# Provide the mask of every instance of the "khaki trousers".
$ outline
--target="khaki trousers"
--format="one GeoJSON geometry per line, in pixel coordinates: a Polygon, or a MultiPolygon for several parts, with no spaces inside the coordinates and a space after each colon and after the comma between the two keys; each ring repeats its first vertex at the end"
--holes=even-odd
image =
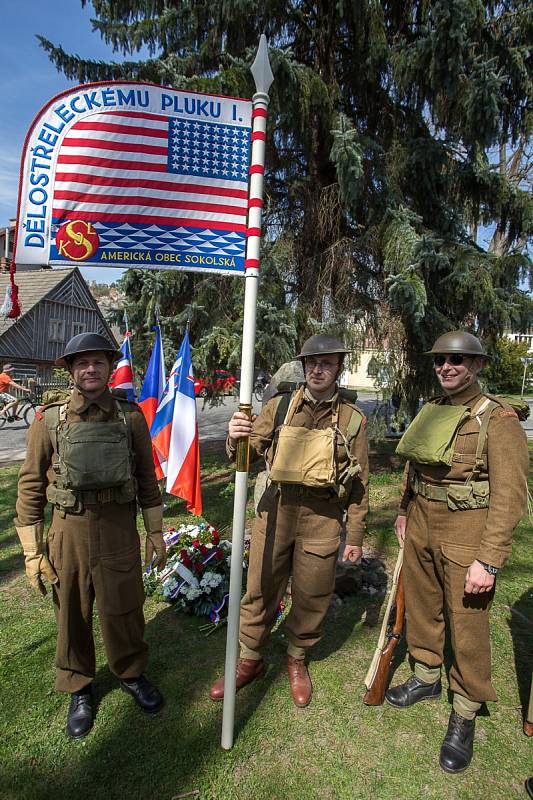
{"type": "Polygon", "coordinates": [[[445,634],[445,614],[449,620],[453,658],[449,677],[451,690],[472,701],[481,702],[497,699],[491,683],[491,664],[489,612],[494,592],[478,594],[465,594],[464,587],[467,569],[476,558],[488,510],[451,511],[444,502],[427,500],[418,495],[409,507],[405,542],[404,569],[408,649],[414,660],[435,668],[443,662],[445,634]]]}
{"type": "Polygon", "coordinates": [[[290,643],[297,647],[309,648],[321,639],[323,621],[328,610],[335,582],[335,572],[343,514],[341,506],[326,499],[302,494],[300,487],[286,487],[281,493],[271,484],[266,490],[259,504],[256,518],[253,525],[246,593],[241,603],[240,641],[256,653],[265,642],[276,619],[277,611],[291,575],[292,605],[284,626],[290,643]]]}
{"type": "Polygon", "coordinates": [[[69,515],[62,519],[56,511],[48,537],[49,558],[59,577],[59,582],[54,587],[54,602],[58,633],[56,653],[56,690],[70,693],[80,689],[92,681],[95,675],[95,652],[93,634],[93,606],[96,599],[100,626],[110,669],[121,679],[138,677],[146,668],[148,647],[144,641],[143,589],[139,539],[135,524],[134,507],[130,504],[105,504],[98,508],[92,507],[79,516],[69,515]]]}

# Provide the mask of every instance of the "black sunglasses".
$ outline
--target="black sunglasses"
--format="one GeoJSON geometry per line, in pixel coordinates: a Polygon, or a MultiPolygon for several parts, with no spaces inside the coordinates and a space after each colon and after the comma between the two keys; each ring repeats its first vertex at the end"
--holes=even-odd
{"type": "Polygon", "coordinates": [[[436,354],[434,357],[434,365],[437,367],[442,367],[447,361],[454,366],[458,366],[462,364],[465,358],[464,354],[451,353],[453,354],[436,354]]]}

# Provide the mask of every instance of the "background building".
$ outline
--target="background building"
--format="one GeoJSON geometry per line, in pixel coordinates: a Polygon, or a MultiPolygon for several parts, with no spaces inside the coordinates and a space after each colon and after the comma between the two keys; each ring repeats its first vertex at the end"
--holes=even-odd
{"type": "MultiPolygon", "coordinates": [[[[78,268],[17,271],[16,276],[22,313],[17,320],[0,318],[0,362],[11,362],[15,367],[15,380],[27,377],[38,377],[42,383],[50,380],[55,360],[63,351],[67,341],[74,335],[87,331],[102,333],[115,347],[117,343],[110,328],[89,289],[78,268]]],[[[9,273],[0,271],[0,298],[4,298],[9,281],[9,273]]]]}

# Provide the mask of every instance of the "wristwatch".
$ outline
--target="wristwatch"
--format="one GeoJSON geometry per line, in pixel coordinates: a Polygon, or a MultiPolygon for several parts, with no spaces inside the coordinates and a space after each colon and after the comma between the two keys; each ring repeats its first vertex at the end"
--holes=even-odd
{"type": "Polygon", "coordinates": [[[497,575],[499,570],[499,569],[493,566],[478,559],[479,562],[488,573],[492,575],[497,575]]]}

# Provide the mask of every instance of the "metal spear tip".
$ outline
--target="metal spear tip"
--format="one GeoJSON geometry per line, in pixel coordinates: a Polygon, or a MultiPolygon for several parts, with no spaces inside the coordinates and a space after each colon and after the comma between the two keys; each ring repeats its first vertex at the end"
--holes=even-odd
{"type": "Polygon", "coordinates": [[[256,57],[250,69],[255,81],[257,92],[267,94],[270,87],[274,79],[269,60],[267,40],[265,34],[261,34],[256,57]]]}

